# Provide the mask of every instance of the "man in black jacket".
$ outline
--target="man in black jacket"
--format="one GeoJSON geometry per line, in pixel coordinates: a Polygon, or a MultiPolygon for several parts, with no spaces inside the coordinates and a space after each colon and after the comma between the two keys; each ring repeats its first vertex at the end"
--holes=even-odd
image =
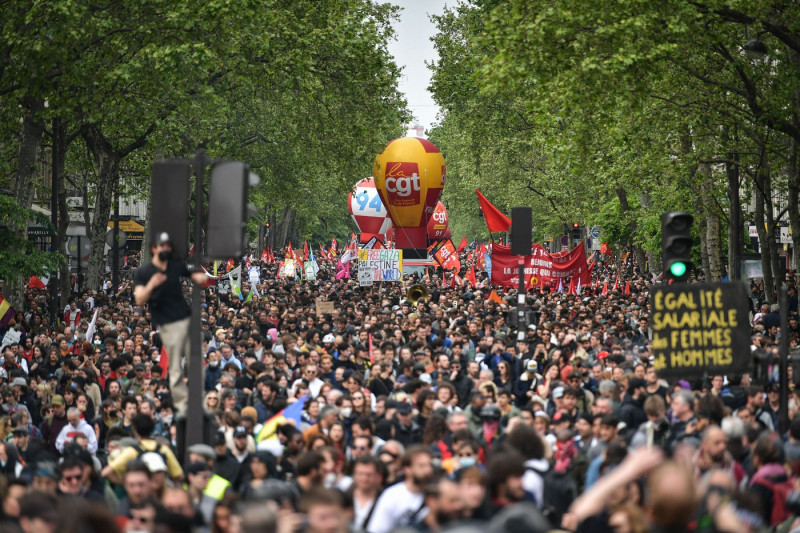
{"type": "Polygon", "coordinates": [[[644,410],[644,403],[647,396],[647,384],[645,379],[634,377],[629,380],[628,390],[619,412],[620,421],[624,422],[627,428],[634,430],[638,429],[640,425],[644,423],[648,420],[644,410]]]}

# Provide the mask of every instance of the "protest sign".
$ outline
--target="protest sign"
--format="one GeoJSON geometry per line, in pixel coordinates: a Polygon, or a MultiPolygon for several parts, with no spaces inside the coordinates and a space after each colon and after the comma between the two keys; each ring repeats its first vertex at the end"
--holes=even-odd
{"type": "Polygon", "coordinates": [[[653,334],[652,345],[654,364],[659,376],[667,379],[687,377],[700,378],[705,372],[709,375],[747,372],[751,359],[748,302],[745,286],[737,283],[721,283],[717,284],[676,284],[654,288],[651,293],[652,327],[653,334]]]}
{"type": "Polygon", "coordinates": [[[310,261],[304,261],[304,271],[306,280],[310,281],[314,281],[316,278],[316,272],[314,266],[314,262],[310,261]]]}
{"type": "Polygon", "coordinates": [[[331,314],[335,311],[334,302],[318,298],[315,302],[316,315],[331,314]]]}
{"type": "Polygon", "coordinates": [[[366,283],[367,278],[373,281],[399,281],[402,277],[402,250],[396,249],[384,249],[374,250],[360,249],[358,252],[358,277],[360,283],[366,283]]]}

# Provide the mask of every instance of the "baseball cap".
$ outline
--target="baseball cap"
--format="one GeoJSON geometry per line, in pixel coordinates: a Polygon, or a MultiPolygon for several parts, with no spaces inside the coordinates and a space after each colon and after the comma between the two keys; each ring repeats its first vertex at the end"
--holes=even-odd
{"type": "Polygon", "coordinates": [[[145,365],[141,363],[134,365],[134,371],[145,371],[145,365]]]}
{"type": "Polygon", "coordinates": [[[226,332],[226,330],[222,328],[218,328],[215,332],[215,336],[219,335],[220,333],[225,334],[226,332]]]}
{"type": "Polygon", "coordinates": [[[248,433],[247,429],[243,426],[237,426],[234,431],[233,433],[233,437],[236,438],[241,437],[245,437],[249,434],[248,433]]]}
{"type": "Polygon", "coordinates": [[[597,359],[604,359],[608,357],[610,352],[603,350],[601,351],[599,351],[597,355],[597,359]]]}
{"type": "Polygon", "coordinates": [[[26,426],[18,426],[17,427],[13,429],[13,435],[29,435],[29,432],[26,426]]]}
{"type": "Polygon", "coordinates": [[[564,387],[560,386],[554,388],[552,393],[554,399],[558,399],[564,396],[564,387]]]}
{"type": "Polygon", "coordinates": [[[325,335],[322,340],[324,344],[334,343],[335,341],[335,337],[334,335],[329,333],[330,334],[325,335]]]}
{"type": "Polygon", "coordinates": [[[52,406],[63,406],[65,402],[63,396],[58,394],[53,396],[52,395],[51,401],[52,402],[50,402],[52,406]]]}
{"type": "Polygon", "coordinates": [[[427,373],[424,373],[419,376],[420,381],[426,384],[432,384],[432,379],[431,375],[427,373]]]}
{"type": "Polygon", "coordinates": [[[15,377],[12,383],[14,386],[18,386],[27,387],[27,381],[22,377],[15,377]]]}
{"type": "Polygon", "coordinates": [[[406,402],[399,402],[397,405],[397,413],[399,414],[406,415],[411,413],[412,411],[412,407],[410,403],[406,402]]]}
{"type": "Polygon", "coordinates": [[[164,243],[171,243],[172,241],[170,235],[166,232],[162,232],[157,235],[157,236],[155,240],[155,245],[158,245],[164,243]]]}
{"type": "Polygon", "coordinates": [[[481,408],[480,415],[481,419],[496,420],[500,420],[502,414],[499,408],[495,405],[485,405],[481,408]]]}
{"type": "Polygon", "coordinates": [[[529,371],[534,372],[538,369],[538,365],[536,361],[531,359],[527,362],[526,369],[529,371]]]}

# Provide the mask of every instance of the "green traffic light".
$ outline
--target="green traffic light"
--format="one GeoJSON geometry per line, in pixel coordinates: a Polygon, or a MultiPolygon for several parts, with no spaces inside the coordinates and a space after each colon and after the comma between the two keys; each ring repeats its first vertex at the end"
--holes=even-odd
{"type": "Polygon", "coordinates": [[[678,261],[671,264],[669,269],[671,274],[676,277],[682,277],[686,273],[687,269],[686,263],[678,261]]]}

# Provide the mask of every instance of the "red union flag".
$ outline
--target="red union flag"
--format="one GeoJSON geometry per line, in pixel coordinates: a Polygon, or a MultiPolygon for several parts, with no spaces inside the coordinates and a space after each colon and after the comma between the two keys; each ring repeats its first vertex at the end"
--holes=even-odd
{"type": "Polygon", "coordinates": [[[387,162],[386,169],[385,186],[388,199],[390,204],[397,206],[405,206],[416,205],[420,203],[420,183],[418,163],[414,162],[387,162]]]}
{"type": "Polygon", "coordinates": [[[461,266],[457,251],[451,240],[448,239],[435,248],[432,255],[442,268],[446,270],[456,270],[456,272],[460,270],[461,266]]]}

